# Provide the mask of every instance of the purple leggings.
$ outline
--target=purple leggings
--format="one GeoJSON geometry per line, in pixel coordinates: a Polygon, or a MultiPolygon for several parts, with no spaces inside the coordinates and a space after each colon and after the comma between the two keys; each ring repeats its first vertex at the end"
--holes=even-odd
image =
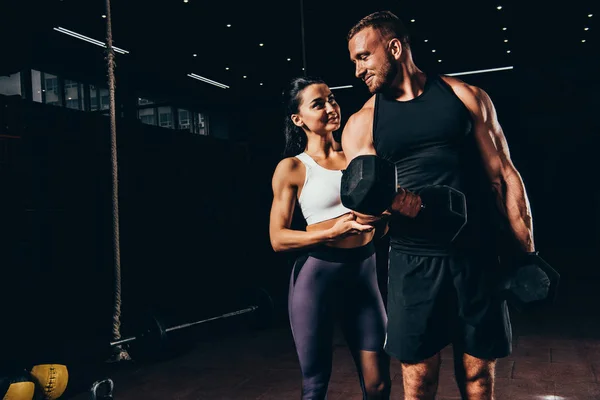
{"type": "Polygon", "coordinates": [[[362,389],[364,394],[364,386],[358,356],[360,350],[371,351],[382,351],[384,343],[387,318],[376,276],[375,246],[370,243],[361,247],[349,249],[342,249],[323,246],[309,252],[296,260],[291,274],[288,303],[289,318],[303,376],[302,393],[302,400],[321,400],[326,398],[329,380],[331,375],[334,325],[339,317],[345,338],[356,363],[362,389]]]}

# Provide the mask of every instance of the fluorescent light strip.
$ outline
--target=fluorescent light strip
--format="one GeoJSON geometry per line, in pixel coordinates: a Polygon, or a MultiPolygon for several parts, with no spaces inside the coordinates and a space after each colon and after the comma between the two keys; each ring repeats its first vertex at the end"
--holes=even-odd
{"type": "Polygon", "coordinates": [[[482,73],[499,71],[506,70],[510,70],[514,68],[513,66],[510,66],[506,67],[494,68],[490,69],[478,70],[462,72],[445,74],[445,75],[449,76],[453,76],[466,75],[482,73]]]}
{"type": "Polygon", "coordinates": [[[225,89],[229,88],[229,86],[223,84],[209,79],[198,75],[193,73],[191,73],[187,75],[187,76],[201,81],[207,83],[211,84],[218,87],[225,89]]]}
{"type": "Polygon", "coordinates": [[[225,87],[229,87],[227,85],[217,82],[202,76],[193,73],[189,74],[196,78],[200,78],[198,79],[204,80],[209,83],[214,83],[212,84],[220,85],[225,87]]]}
{"type": "Polygon", "coordinates": [[[224,88],[228,88],[230,87],[226,85],[212,80],[196,74],[192,73],[187,76],[200,80],[206,83],[212,84],[219,87],[224,88]]]}
{"type": "Polygon", "coordinates": [[[344,86],[330,87],[330,90],[340,89],[351,88],[354,86],[352,85],[346,85],[344,86]]]}
{"type": "MultiPolygon", "coordinates": [[[[105,48],[107,47],[105,43],[99,41],[80,34],[66,29],[61,27],[53,29],[57,31],[88,42],[105,48]]],[[[129,51],[124,50],[113,45],[113,49],[117,52],[122,54],[126,54],[130,52],[129,51]]]]}
{"type": "MultiPolygon", "coordinates": [[[[56,31],[73,37],[101,47],[107,48],[106,44],[102,42],[69,30],[61,27],[56,28],[52,29],[56,31]]],[[[123,54],[127,54],[130,52],[123,49],[113,46],[114,51],[123,54]]]]}

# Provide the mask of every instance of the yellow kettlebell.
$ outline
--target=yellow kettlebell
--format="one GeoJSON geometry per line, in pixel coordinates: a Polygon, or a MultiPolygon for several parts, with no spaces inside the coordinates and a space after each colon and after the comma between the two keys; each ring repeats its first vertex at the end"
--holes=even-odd
{"type": "Polygon", "coordinates": [[[45,400],[54,400],[60,398],[66,390],[69,377],[68,370],[66,365],[58,364],[40,364],[32,367],[30,373],[34,380],[37,384],[42,394],[42,398],[45,400]]]}

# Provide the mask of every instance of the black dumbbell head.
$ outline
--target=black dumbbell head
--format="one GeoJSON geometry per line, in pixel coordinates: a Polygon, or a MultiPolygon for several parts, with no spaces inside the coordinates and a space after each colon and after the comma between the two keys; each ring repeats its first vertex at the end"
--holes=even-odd
{"type": "Polygon", "coordinates": [[[394,164],[375,155],[362,155],[354,158],[343,172],[341,183],[341,200],[343,205],[348,208],[357,212],[370,215],[378,215],[385,211],[391,204],[396,194],[396,172],[394,164]]]}

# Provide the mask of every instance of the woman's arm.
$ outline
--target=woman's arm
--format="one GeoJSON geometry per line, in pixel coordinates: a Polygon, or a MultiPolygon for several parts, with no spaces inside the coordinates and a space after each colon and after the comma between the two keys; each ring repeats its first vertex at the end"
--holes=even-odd
{"type": "Polygon", "coordinates": [[[271,245],[276,252],[291,251],[314,246],[319,244],[336,240],[349,235],[372,231],[372,226],[358,224],[354,215],[350,213],[342,218],[330,229],[310,232],[290,229],[298,191],[301,184],[304,180],[304,167],[301,162],[288,158],[281,161],[276,168],[272,180],[273,198],[270,216],[270,224],[269,228],[271,245]]]}

